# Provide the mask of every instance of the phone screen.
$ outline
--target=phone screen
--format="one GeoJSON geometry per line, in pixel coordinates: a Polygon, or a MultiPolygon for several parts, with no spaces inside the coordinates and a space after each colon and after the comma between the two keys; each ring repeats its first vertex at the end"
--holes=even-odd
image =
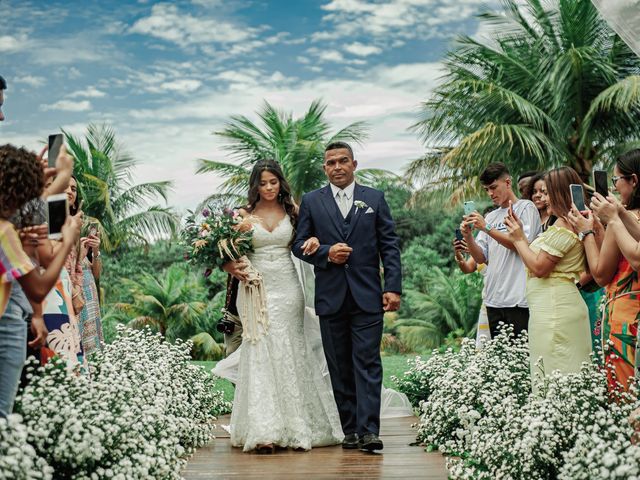
{"type": "Polygon", "coordinates": [[[587,210],[584,199],[584,193],[582,185],[576,184],[570,184],[570,188],[572,200],[578,210],[582,212],[587,210]]]}
{"type": "Polygon", "coordinates": [[[594,180],[594,184],[596,192],[605,197],[609,196],[608,195],[608,185],[607,172],[603,170],[593,170],[594,180]]]}
{"type": "Polygon", "coordinates": [[[65,199],[48,201],[48,221],[49,235],[60,234],[67,215],[67,200],[65,199]]]}
{"type": "Polygon", "coordinates": [[[63,134],[55,134],[49,135],[48,152],[48,163],[49,167],[54,167],[61,147],[63,143],[63,134]]]}
{"type": "Polygon", "coordinates": [[[473,201],[468,201],[464,203],[464,214],[467,215],[468,215],[476,211],[475,202],[473,201]]]}
{"type": "Polygon", "coordinates": [[[455,238],[457,241],[461,241],[463,240],[463,236],[461,231],[460,229],[456,229],[455,232],[455,238]]]}

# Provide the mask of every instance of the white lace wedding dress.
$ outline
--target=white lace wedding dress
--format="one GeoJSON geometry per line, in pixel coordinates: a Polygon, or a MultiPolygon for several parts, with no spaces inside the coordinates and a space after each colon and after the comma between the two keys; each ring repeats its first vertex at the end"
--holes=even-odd
{"type": "Polygon", "coordinates": [[[248,256],[255,269],[262,274],[267,300],[268,328],[265,335],[254,342],[244,341],[238,352],[239,362],[230,428],[232,444],[248,452],[258,445],[272,443],[279,446],[306,449],[313,447],[337,444],[343,440],[343,434],[333,394],[308,349],[305,337],[304,322],[305,302],[301,285],[291,255],[290,246],[293,230],[289,217],[285,217],[271,232],[258,223],[254,227],[253,243],[256,251],[248,256]]]}

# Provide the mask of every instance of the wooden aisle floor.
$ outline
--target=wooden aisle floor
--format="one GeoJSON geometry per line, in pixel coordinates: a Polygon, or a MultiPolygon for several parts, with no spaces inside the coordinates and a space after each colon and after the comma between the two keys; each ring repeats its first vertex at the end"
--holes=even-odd
{"type": "MultiPolygon", "coordinates": [[[[370,454],[355,450],[344,450],[339,446],[315,448],[308,452],[298,452],[290,450],[280,450],[271,455],[260,455],[253,453],[244,453],[238,448],[231,448],[229,433],[218,427],[215,440],[205,447],[198,450],[188,463],[183,473],[185,480],[224,479],[303,479],[307,480],[326,479],[401,479],[446,480],[448,476],[443,456],[438,453],[426,453],[423,447],[409,445],[415,441],[415,431],[410,426],[418,420],[414,417],[383,419],[381,426],[381,437],[384,443],[384,449],[381,454],[370,454]]],[[[225,425],[229,423],[229,416],[223,416],[218,421],[218,425],[225,425]]]]}

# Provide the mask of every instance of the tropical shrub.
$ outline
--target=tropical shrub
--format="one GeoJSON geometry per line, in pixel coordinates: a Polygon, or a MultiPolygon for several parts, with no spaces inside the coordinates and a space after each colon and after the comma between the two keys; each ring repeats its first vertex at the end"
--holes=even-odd
{"type": "Polygon", "coordinates": [[[538,0],[501,0],[501,11],[488,11],[480,15],[480,21],[486,25],[489,34],[480,39],[463,36],[444,62],[445,78],[423,105],[420,121],[414,126],[429,150],[424,157],[413,162],[408,169],[409,178],[423,186],[415,198],[432,202],[444,196],[431,194],[438,191],[453,200],[460,200],[471,193],[479,193],[478,174],[489,163],[498,160],[506,162],[514,175],[527,170],[543,170],[562,165],[572,166],[586,182],[594,165],[609,165],[621,149],[639,141],[638,122],[640,118],[640,60],[599,14],[591,0],[557,0],[549,2],[538,0]]]}
{"type": "Polygon", "coordinates": [[[472,336],[475,330],[481,305],[482,277],[477,273],[466,275],[456,269],[449,272],[437,267],[432,267],[425,271],[423,282],[414,289],[410,286],[405,290],[403,307],[400,312],[400,320],[394,324],[401,341],[412,351],[422,351],[440,346],[450,333],[461,330],[461,336],[472,336]]]}

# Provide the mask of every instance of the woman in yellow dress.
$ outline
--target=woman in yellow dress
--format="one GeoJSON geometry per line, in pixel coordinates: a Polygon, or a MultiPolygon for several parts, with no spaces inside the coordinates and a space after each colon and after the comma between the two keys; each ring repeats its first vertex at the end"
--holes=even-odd
{"type": "Polygon", "coordinates": [[[565,217],[572,208],[570,184],[583,184],[577,173],[571,167],[561,167],[548,172],[545,179],[551,213],[557,217],[557,221],[529,245],[519,220],[512,213],[504,219],[514,245],[522,259],[528,272],[526,292],[530,310],[529,337],[531,372],[534,380],[538,372],[536,364],[541,359],[541,373],[548,374],[556,370],[567,373],[579,371],[583,362],[589,362],[592,349],[588,308],[575,285],[586,266],[584,249],[581,239],[594,232],[576,232],[565,217]]]}

